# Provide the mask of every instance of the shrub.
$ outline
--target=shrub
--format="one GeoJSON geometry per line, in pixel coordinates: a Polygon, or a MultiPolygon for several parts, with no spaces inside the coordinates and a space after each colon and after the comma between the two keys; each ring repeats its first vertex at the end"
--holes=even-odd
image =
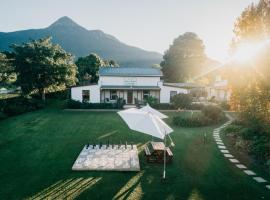
{"type": "Polygon", "coordinates": [[[186,117],[179,115],[181,116],[177,116],[173,117],[173,124],[178,126],[187,127],[198,127],[210,125],[212,122],[212,120],[203,115],[199,115],[195,116],[194,115],[190,117],[186,117]]]}
{"type": "Polygon", "coordinates": [[[160,103],[152,105],[153,108],[161,110],[172,110],[176,109],[174,105],[167,103],[160,103]]]}
{"type": "Polygon", "coordinates": [[[217,122],[224,120],[225,116],[224,113],[220,107],[211,105],[208,105],[203,107],[202,112],[204,115],[212,120],[216,121],[217,122]]]}
{"type": "Polygon", "coordinates": [[[17,97],[15,98],[9,99],[5,99],[5,101],[1,103],[1,109],[4,114],[8,116],[13,116],[21,114],[27,112],[33,111],[44,107],[44,103],[42,101],[34,99],[29,98],[17,97]]]}
{"type": "Polygon", "coordinates": [[[124,104],[124,103],[123,99],[118,99],[116,103],[96,103],[80,102],[75,100],[69,99],[68,101],[67,99],[66,107],[72,109],[122,109],[124,104]]]}
{"type": "Polygon", "coordinates": [[[6,119],[8,116],[2,112],[0,112],[0,120],[6,119]]]}
{"type": "Polygon", "coordinates": [[[158,103],[158,99],[156,97],[150,96],[147,98],[146,98],[145,102],[149,104],[151,106],[152,106],[158,103]]]}
{"type": "Polygon", "coordinates": [[[192,102],[192,96],[190,94],[186,94],[180,93],[172,97],[172,103],[176,109],[177,108],[186,109],[190,107],[192,102]]]}
{"type": "Polygon", "coordinates": [[[242,126],[238,125],[231,124],[226,127],[222,129],[222,132],[226,134],[229,133],[238,133],[244,128],[242,126]]]}
{"type": "Polygon", "coordinates": [[[193,110],[202,110],[204,108],[204,104],[200,103],[195,103],[191,104],[188,108],[188,109],[193,110]]]}
{"type": "Polygon", "coordinates": [[[267,158],[268,158],[270,153],[269,152],[269,138],[264,136],[262,136],[257,138],[253,141],[253,142],[250,149],[250,153],[255,159],[260,161],[261,162],[266,162],[267,158]]]}

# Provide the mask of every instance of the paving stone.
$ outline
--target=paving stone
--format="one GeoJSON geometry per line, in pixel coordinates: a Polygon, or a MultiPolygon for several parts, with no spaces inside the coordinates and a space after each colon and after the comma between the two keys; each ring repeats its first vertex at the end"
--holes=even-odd
{"type": "Polygon", "coordinates": [[[266,185],[266,188],[269,189],[270,189],[270,185],[266,185]]]}
{"type": "Polygon", "coordinates": [[[241,164],[237,164],[236,166],[241,169],[246,169],[246,166],[245,166],[241,164]]]}
{"type": "Polygon", "coordinates": [[[220,151],[223,153],[229,153],[229,151],[227,150],[221,149],[220,151]]]}
{"type": "Polygon", "coordinates": [[[215,142],[220,145],[224,145],[224,143],[222,142],[215,142]]]}
{"type": "Polygon", "coordinates": [[[228,159],[233,163],[238,163],[240,162],[236,159],[228,159]]]}
{"type": "Polygon", "coordinates": [[[216,142],[222,142],[222,140],[220,139],[215,139],[216,142]]]}
{"type": "Polygon", "coordinates": [[[218,145],[218,148],[222,149],[226,149],[227,148],[223,145],[218,145]]]}
{"type": "Polygon", "coordinates": [[[248,174],[246,175],[251,175],[252,176],[257,174],[250,170],[244,170],[244,173],[248,174]]]}
{"type": "Polygon", "coordinates": [[[224,156],[228,158],[233,158],[233,155],[229,154],[226,154],[225,152],[224,156]]]}
{"type": "Polygon", "coordinates": [[[259,183],[263,183],[268,182],[266,180],[261,177],[253,177],[253,179],[259,183]]]}

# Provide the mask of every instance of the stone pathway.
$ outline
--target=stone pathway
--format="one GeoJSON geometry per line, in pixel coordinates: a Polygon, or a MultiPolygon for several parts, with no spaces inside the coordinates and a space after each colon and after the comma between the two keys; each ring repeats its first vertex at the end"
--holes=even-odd
{"type": "Polygon", "coordinates": [[[261,177],[255,175],[257,174],[251,170],[247,169],[247,167],[239,162],[238,160],[234,158],[234,157],[229,151],[224,144],[220,136],[220,130],[225,127],[232,123],[233,119],[231,116],[227,115],[226,115],[229,119],[230,120],[221,126],[221,127],[214,129],[213,133],[213,137],[216,143],[218,148],[220,151],[224,156],[226,158],[238,168],[241,170],[243,170],[243,172],[249,176],[250,176],[257,182],[261,184],[264,184],[266,188],[270,190],[270,185],[268,181],[261,177]]]}

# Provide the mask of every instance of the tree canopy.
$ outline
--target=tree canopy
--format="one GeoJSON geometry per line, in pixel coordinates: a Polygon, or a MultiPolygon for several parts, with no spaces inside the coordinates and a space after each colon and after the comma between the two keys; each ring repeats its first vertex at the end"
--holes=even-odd
{"type": "Polygon", "coordinates": [[[5,53],[0,53],[0,83],[5,84],[9,83],[15,80],[16,78],[16,76],[14,72],[14,68],[12,64],[12,59],[5,53]]]}
{"type": "Polygon", "coordinates": [[[104,65],[104,64],[103,60],[96,54],[92,53],[85,57],[79,57],[77,61],[76,62],[77,68],[78,66],[79,77],[78,77],[80,82],[83,83],[85,82],[96,83],[98,80],[99,75],[98,74],[99,68],[104,65]]]}
{"type": "Polygon", "coordinates": [[[252,4],[247,7],[236,21],[234,30],[235,36],[233,40],[232,47],[233,50],[243,43],[248,43],[265,42],[266,45],[261,50],[251,61],[240,63],[234,63],[230,70],[228,72],[228,77],[232,92],[231,103],[234,109],[240,112],[243,120],[244,120],[248,123],[261,127],[260,131],[270,130],[265,126],[269,126],[270,118],[270,46],[269,42],[270,36],[270,1],[260,0],[258,4],[252,4]]]}
{"type": "Polygon", "coordinates": [[[194,76],[202,72],[203,65],[207,58],[204,52],[204,46],[203,41],[194,33],[188,32],[182,35],[181,35],[173,41],[173,43],[165,53],[163,57],[163,60],[160,65],[161,65],[164,76],[165,81],[170,82],[184,82],[188,80],[194,76]]]}
{"type": "Polygon", "coordinates": [[[62,87],[71,86],[75,84],[76,80],[76,74],[77,70],[76,66],[73,62],[73,58],[72,55],[63,50],[59,45],[52,44],[51,38],[42,38],[44,39],[33,40],[30,42],[19,45],[11,45],[14,53],[14,59],[15,71],[17,74],[17,84],[21,87],[23,94],[29,94],[37,90],[42,95],[42,99],[45,100],[45,95],[47,90],[50,89],[52,90],[58,87],[62,87]]]}

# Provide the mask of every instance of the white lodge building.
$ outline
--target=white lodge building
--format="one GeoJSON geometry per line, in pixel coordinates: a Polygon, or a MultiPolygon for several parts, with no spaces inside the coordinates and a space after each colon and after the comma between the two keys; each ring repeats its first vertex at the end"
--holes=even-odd
{"type": "Polygon", "coordinates": [[[104,67],[99,69],[99,79],[98,84],[74,87],[71,88],[71,98],[80,102],[85,101],[92,103],[115,102],[119,98],[123,98],[127,104],[135,104],[136,100],[141,101],[145,99],[149,96],[156,97],[160,103],[170,103],[171,97],[179,93],[189,93],[189,89],[183,85],[173,84],[166,84],[161,80],[162,74],[161,70],[156,68],[140,68],[104,67]]]}

